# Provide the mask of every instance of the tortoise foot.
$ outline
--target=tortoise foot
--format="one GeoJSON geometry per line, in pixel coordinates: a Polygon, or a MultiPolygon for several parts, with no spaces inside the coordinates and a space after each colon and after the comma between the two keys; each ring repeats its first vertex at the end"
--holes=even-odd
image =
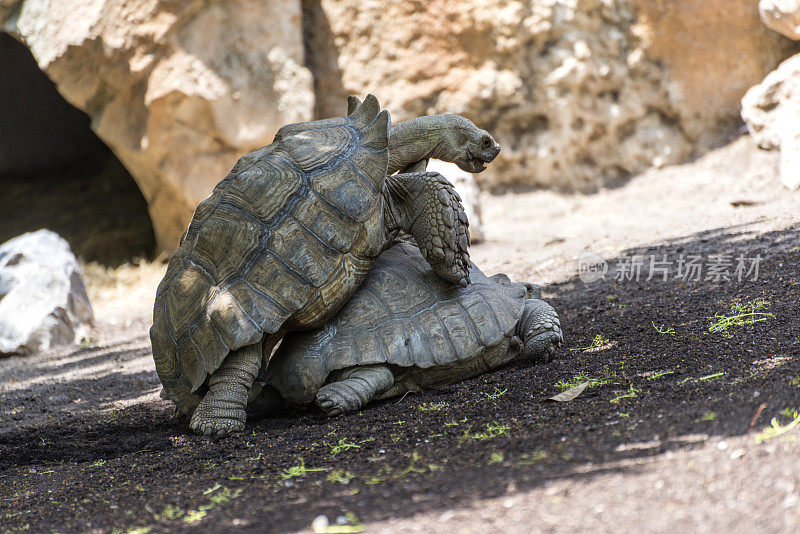
{"type": "Polygon", "coordinates": [[[190,423],[190,427],[195,433],[208,436],[222,436],[243,431],[245,427],[246,413],[244,406],[229,406],[230,403],[210,402],[205,402],[208,398],[208,394],[200,404],[192,416],[190,423]],[[222,404],[228,404],[228,406],[220,405],[222,404]]]}
{"type": "Polygon", "coordinates": [[[357,410],[360,406],[360,400],[356,394],[348,388],[343,387],[341,383],[335,383],[324,386],[317,392],[316,399],[317,406],[325,412],[327,416],[332,417],[340,415],[345,412],[357,410]]]}

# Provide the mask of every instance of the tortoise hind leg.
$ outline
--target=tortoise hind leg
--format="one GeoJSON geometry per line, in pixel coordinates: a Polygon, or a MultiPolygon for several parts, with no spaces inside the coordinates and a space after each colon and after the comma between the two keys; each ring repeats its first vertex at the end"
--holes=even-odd
{"type": "Polygon", "coordinates": [[[403,230],[413,236],[421,252],[436,273],[443,279],[465,286],[469,283],[469,269],[471,265],[468,252],[469,242],[468,221],[459,197],[452,185],[441,174],[434,172],[413,172],[397,174],[387,177],[387,201],[389,208],[387,226],[392,230],[403,230]]]}
{"type": "Polygon", "coordinates": [[[259,342],[229,353],[221,365],[208,379],[209,389],[192,415],[190,426],[197,434],[221,436],[227,434],[242,431],[245,425],[248,394],[259,371],[262,359],[262,343],[259,342]]]}
{"type": "Polygon", "coordinates": [[[358,410],[390,388],[394,382],[394,377],[392,372],[386,365],[378,364],[347,368],[334,375],[334,381],[321,387],[316,396],[316,404],[329,416],[335,416],[347,412],[358,410]]]}

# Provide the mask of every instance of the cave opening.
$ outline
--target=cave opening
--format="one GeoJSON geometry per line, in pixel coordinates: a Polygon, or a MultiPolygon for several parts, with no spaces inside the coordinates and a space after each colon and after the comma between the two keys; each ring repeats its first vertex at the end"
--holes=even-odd
{"type": "Polygon", "coordinates": [[[46,228],[56,232],[67,240],[76,256],[84,260],[115,266],[137,258],[152,259],[156,250],[154,234],[146,202],[133,178],[108,147],[91,132],[89,117],[65,101],[48,77],[42,72],[28,49],[8,34],[0,33],[0,243],[26,232],[46,228]]]}

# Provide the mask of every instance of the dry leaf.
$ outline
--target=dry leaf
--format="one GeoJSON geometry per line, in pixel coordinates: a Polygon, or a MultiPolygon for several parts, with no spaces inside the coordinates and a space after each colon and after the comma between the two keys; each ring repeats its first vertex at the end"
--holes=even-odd
{"type": "Polygon", "coordinates": [[[570,401],[574,399],[578,396],[585,390],[589,383],[589,381],[586,381],[572,388],[561,393],[546,399],[546,401],[561,402],[566,402],[570,401]]]}

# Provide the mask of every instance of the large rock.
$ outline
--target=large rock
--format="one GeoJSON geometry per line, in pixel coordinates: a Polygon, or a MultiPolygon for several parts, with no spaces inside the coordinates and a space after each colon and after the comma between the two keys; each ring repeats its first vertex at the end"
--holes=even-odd
{"type": "Polygon", "coordinates": [[[780,33],[794,40],[800,40],[800,0],[760,0],[759,5],[759,13],[764,24],[771,29],[780,33]]]}
{"type": "Polygon", "coordinates": [[[679,162],[726,140],[738,125],[739,102],[743,93],[790,53],[791,43],[761,26],[756,4],[751,0],[542,0],[535,2],[499,0],[433,0],[429,2],[394,2],[387,0],[308,0],[306,4],[306,33],[312,50],[326,50],[308,57],[318,90],[317,110],[322,116],[341,113],[344,95],[374,90],[397,120],[428,113],[447,111],[462,113],[493,132],[505,149],[489,170],[477,176],[482,185],[497,189],[512,184],[590,191],[650,167],[679,162]]]}
{"type": "Polygon", "coordinates": [[[0,246],[0,353],[27,354],[39,352],[58,345],[70,344],[79,339],[85,328],[92,321],[93,315],[77,261],[65,240],[49,230],[39,230],[10,240],[0,246]]]}
{"type": "Polygon", "coordinates": [[[108,144],[133,175],[145,195],[159,246],[167,250],[175,246],[198,202],[224,177],[240,155],[268,143],[282,124],[312,119],[314,100],[311,73],[305,68],[300,1],[231,0],[226,2],[149,0],[87,0],[73,3],[60,0],[3,0],[0,15],[4,28],[23,41],[68,102],[89,114],[94,131],[108,144]]]}
{"type": "Polygon", "coordinates": [[[780,175],[782,183],[790,189],[797,189],[800,185],[800,53],[785,61],[759,84],[751,88],[743,97],[741,114],[751,134],[760,147],[767,150],[780,149],[781,153],[780,175]]]}
{"type": "Polygon", "coordinates": [[[653,166],[679,162],[726,140],[738,125],[739,101],[744,92],[789,54],[794,44],[762,26],[754,0],[433,0],[426,2],[398,2],[387,0],[84,0],[0,0],[0,23],[29,46],[41,68],[53,79],[66,99],[89,114],[94,129],[131,171],[147,199],[160,247],[174,247],[195,206],[243,153],[270,141],[275,130],[284,123],[343,114],[348,94],[376,93],[397,120],[444,111],[460,112],[495,134],[504,149],[497,161],[477,178],[485,188],[500,189],[516,185],[592,191],[653,166]]]}

